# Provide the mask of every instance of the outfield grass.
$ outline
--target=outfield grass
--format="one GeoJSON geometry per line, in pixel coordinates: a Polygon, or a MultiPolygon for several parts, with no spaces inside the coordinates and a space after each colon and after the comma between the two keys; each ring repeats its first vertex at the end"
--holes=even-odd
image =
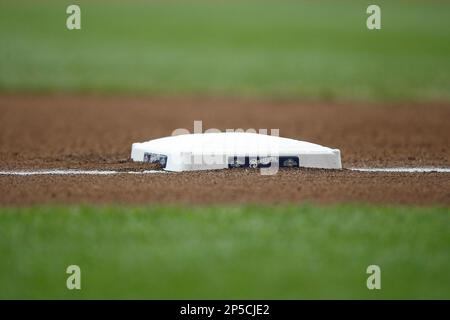
{"type": "Polygon", "coordinates": [[[448,208],[379,207],[348,205],[319,207],[303,205],[295,206],[261,207],[257,206],[175,207],[116,207],[64,206],[58,207],[0,208],[0,298],[289,298],[450,298],[450,218],[448,208]],[[80,265],[82,274],[82,288],[79,292],[66,290],[66,267],[72,264],[80,265]],[[380,265],[382,290],[370,292],[366,287],[366,267],[372,264],[380,265]]]}
{"type": "Polygon", "coordinates": [[[442,1],[376,1],[382,7],[382,31],[369,31],[366,27],[368,1],[230,1],[220,1],[152,3],[141,1],[78,1],[82,11],[82,31],[69,31],[65,29],[66,8],[69,3],[64,1],[7,1],[0,1],[0,91],[47,91],[120,93],[135,92],[158,95],[215,95],[247,97],[377,100],[450,100],[450,3],[442,1]]]}

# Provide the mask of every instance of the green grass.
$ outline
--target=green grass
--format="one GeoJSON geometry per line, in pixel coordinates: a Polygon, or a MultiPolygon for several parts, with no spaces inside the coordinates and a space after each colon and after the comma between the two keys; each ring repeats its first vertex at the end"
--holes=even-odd
{"type": "Polygon", "coordinates": [[[0,209],[0,298],[276,298],[450,298],[450,214],[448,208],[428,207],[382,207],[351,205],[322,206],[261,206],[168,207],[138,207],[44,206],[0,209]],[[82,274],[82,288],[79,292],[66,290],[66,267],[72,264],[80,265],[82,274]],[[381,291],[369,291],[366,287],[366,267],[372,264],[381,266],[381,291]]]}
{"type": "Polygon", "coordinates": [[[450,100],[450,3],[442,1],[378,1],[382,9],[382,31],[369,31],[366,27],[366,7],[373,2],[361,1],[205,1],[201,2],[87,1],[77,1],[82,11],[82,31],[68,31],[65,27],[67,1],[8,1],[0,1],[0,91],[46,91],[122,93],[140,93],[153,95],[222,96],[317,99],[372,100],[450,100]]]}

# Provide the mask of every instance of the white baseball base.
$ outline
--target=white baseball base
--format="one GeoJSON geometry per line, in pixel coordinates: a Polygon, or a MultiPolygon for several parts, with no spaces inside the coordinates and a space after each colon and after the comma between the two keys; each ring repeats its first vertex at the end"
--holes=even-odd
{"type": "Polygon", "coordinates": [[[252,133],[226,132],[224,133],[200,133],[171,136],[140,143],[133,143],[131,157],[133,161],[143,162],[158,163],[167,171],[177,171],[209,170],[241,167],[264,168],[276,165],[280,167],[299,167],[329,169],[342,169],[340,153],[339,149],[333,149],[312,143],[274,136],[252,133]]]}

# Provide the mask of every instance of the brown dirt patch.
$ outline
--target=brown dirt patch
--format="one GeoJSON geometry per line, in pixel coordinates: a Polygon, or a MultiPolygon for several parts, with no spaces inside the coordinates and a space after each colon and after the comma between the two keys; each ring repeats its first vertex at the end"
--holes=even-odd
{"type": "MultiPolygon", "coordinates": [[[[185,99],[156,99],[127,97],[0,95],[0,170],[50,168],[84,168],[127,170],[150,169],[148,165],[130,163],[129,158],[131,143],[170,135],[175,128],[193,129],[193,120],[203,120],[204,129],[215,128],[222,130],[229,128],[279,128],[281,136],[309,141],[341,149],[344,167],[385,166],[450,166],[450,125],[450,104],[379,104],[251,101],[208,99],[203,100],[185,99]]],[[[264,177],[251,170],[218,171],[160,175],[76,176],[32,176],[22,177],[0,176],[0,204],[23,204],[49,202],[58,203],[173,203],[236,203],[259,202],[270,203],[307,201],[320,202],[368,202],[379,203],[450,204],[450,178],[448,174],[407,174],[361,173],[346,171],[296,170],[282,171],[276,176],[264,177]]]]}
{"type": "Polygon", "coordinates": [[[296,203],[306,201],[317,203],[335,203],[350,202],[404,204],[450,204],[450,180],[448,176],[434,173],[420,174],[388,174],[380,173],[374,174],[343,171],[301,170],[302,169],[283,170],[274,176],[260,176],[257,170],[237,170],[143,175],[132,175],[126,174],[111,176],[50,176],[0,177],[0,204],[32,204],[44,202],[59,203],[130,203],[134,204],[157,203],[182,203],[199,204],[222,203],[296,203]]]}

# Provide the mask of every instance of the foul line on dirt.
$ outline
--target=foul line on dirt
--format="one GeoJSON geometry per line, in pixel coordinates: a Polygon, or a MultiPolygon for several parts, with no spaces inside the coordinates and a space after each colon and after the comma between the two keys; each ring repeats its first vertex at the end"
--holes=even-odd
{"type": "Polygon", "coordinates": [[[429,173],[433,172],[442,173],[450,173],[450,168],[434,167],[399,167],[395,168],[349,168],[349,170],[363,172],[369,172],[374,173],[378,172],[383,173],[429,173]]]}
{"type": "MultiPolygon", "coordinates": [[[[29,170],[7,171],[0,171],[0,175],[17,176],[47,175],[107,175],[130,174],[134,174],[138,175],[143,174],[160,174],[169,173],[169,172],[161,170],[126,171],[106,170],[88,170],[66,169],[45,169],[41,170],[29,170]]],[[[439,173],[450,173],[450,168],[436,167],[394,167],[392,168],[348,168],[348,170],[360,172],[379,173],[430,173],[434,172],[439,173]]]]}
{"type": "Polygon", "coordinates": [[[82,170],[70,169],[66,170],[60,169],[51,169],[47,170],[37,170],[33,171],[29,170],[17,171],[0,171],[0,175],[12,175],[19,176],[42,175],[106,175],[127,174],[144,174],[163,173],[167,173],[166,171],[158,170],[131,171],[125,171],[103,170],[82,170]]]}

